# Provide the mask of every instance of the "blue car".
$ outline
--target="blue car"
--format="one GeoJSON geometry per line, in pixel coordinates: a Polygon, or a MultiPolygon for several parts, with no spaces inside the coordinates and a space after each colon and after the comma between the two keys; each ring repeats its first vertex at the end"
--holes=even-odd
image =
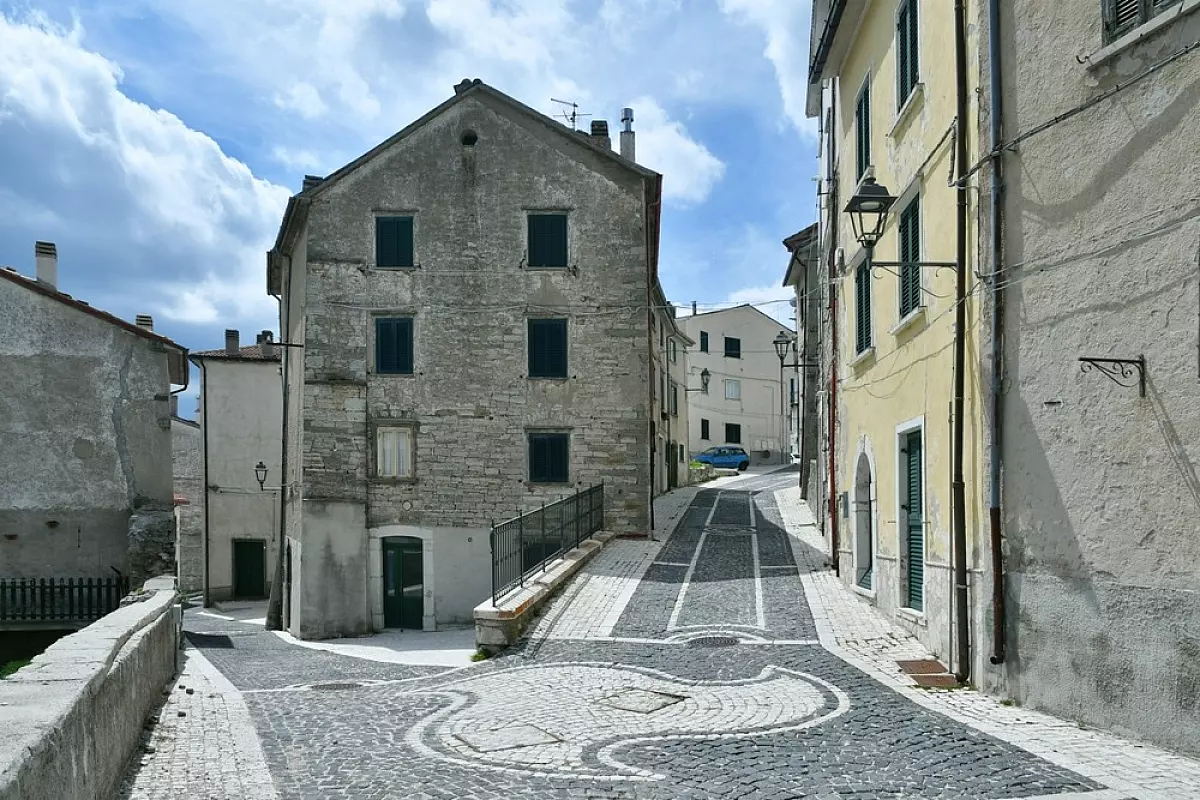
{"type": "Polygon", "coordinates": [[[716,468],[736,469],[740,471],[746,470],[751,462],[745,450],[740,447],[721,446],[710,448],[697,455],[695,459],[699,462],[709,464],[716,468]]]}

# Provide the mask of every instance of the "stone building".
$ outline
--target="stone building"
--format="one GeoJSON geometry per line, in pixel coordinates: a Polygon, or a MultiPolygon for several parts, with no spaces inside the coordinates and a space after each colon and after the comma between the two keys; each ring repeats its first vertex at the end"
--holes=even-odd
{"type": "Polygon", "coordinates": [[[277,562],[280,527],[280,482],[282,458],[282,383],[280,350],[271,331],[259,332],[253,345],[242,346],[238,330],[226,330],[224,349],[194,352],[189,358],[200,368],[201,386],[200,420],[203,474],[202,583],[205,605],[232,599],[261,599],[268,595],[277,562]]]}
{"type": "Polygon", "coordinates": [[[980,682],[1028,704],[1092,726],[1109,727],[1171,747],[1200,753],[1200,524],[1200,343],[1198,337],[1200,250],[1200,159],[1200,2],[1067,0],[1052,4],[1019,0],[998,4],[979,34],[1000,60],[987,62],[979,137],[998,156],[980,165],[983,274],[1002,277],[987,287],[988,307],[1002,309],[985,323],[998,363],[997,475],[1002,477],[1003,606],[991,604],[982,636],[987,640],[998,618],[1002,622],[999,652],[988,646],[980,682]]]}
{"type": "Polygon", "coordinates": [[[171,385],[187,385],[186,350],[153,330],[152,318],[140,315],[134,325],[58,290],[58,255],[53,243],[39,242],[35,246],[36,278],[25,277],[11,268],[0,269],[0,451],[0,578],[111,578],[115,569],[137,581],[174,570],[174,527],[172,501],[171,385]]]}
{"type": "Polygon", "coordinates": [[[180,592],[188,596],[203,590],[203,470],[201,430],[198,422],[178,417],[177,396],[173,396],[171,422],[172,463],[176,540],[177,579],[180,592]]]}
{"type": "Polygon", "coordinates": [[[701,373],[708,369],[710,382],[708,391],[687,393],[690,414],[689,449],[692,456],[714,446],[731,445],[742,447],[749,455],[751,464],[789,464],[791,436],[786,405],[788,386],[772,343],[775,337],[787,327],[750,304],[691,315],[680,319],[680,325],[696,346],[688,353],[689,387],[701,388],[701,373]],[[781,381],[784,406],[781,410],[781,381]]]}
{"type": "Polygon", "coordinates": [[[651,483],[650,400],[651,297],[656,285],[662,177],[633,161],[632,111],[621,134],[621,156],[612,150],[606,122],[594,121],[589,134],[572,130],[476,80],[456,85],[454,96],[363,156],[325,178],[307,178],[304,190],[291,199],[268,263],[268,290],[280,298],[284,358],[285,625],[302,639],[354,635],[389,626],[425,628],[470,621],[473,608],[491,593],[490,524],[604,481],[607,529],[642,536],[648,531],[651,483]]]}
{"type": "Polygon", "coordinates": [[[655,496],[689,483],[689,460],[688,447],[689,417],[687,400],[688,350],[695,343],[684,332],[676,317],[676,309],[666,299],[660,288],[656,286],[653,295],[654,312],[651,321],[651,382],[652,400],[651,413],[654,454],[652,458],[655,496]]]}
{"type": "Polygon", "coordinates": [[[786,360],[788,364],[794,364],[790,408],[795,420],[796,448],[794,452],[800,467],[799,484],[803,498],[813,506],[819,505],[820,488],[823,484],[821,437],[819,433],[818,401],[826,385],[821,367],[822,308],[826,293],[821,271],[817,227],[816,222],[784,240],[783,244],[790,254],[783,285],[793,287],[796,293],[795,302],[796,337],[794,345],[786,360]]]}

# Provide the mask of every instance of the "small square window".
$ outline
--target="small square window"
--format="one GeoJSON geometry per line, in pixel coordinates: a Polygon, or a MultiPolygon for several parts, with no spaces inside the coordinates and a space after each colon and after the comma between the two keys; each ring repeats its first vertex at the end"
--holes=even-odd
{"type": "Polygon", "coordinates": [[[668,352],[670,363],[677,363],[677,343],[675,339],[671,339],[668,343],[668,352]]]}
{"type": "Polygon", "coordinates": [[[674,416],[678,416],[678,387],[676,383],[671,382],[670,389],[670,413],[674,416]]]}
{"type": "Polygon", "coordinates": [[[685,463],[686,460],[685,455],[685,447],[681,442],[678,446],[679,458],[680,463],[685,463]]]}
{"type": "Polygon", "coordinates": [[[730,337],[724,337],[724,356],[730,358],[741,358],[741,343],[740,338],[730,337]]]}
{"type": "Polygon", "coordinates": [[[563,213],[530,213],[528,217],[528,266],[532,268],[560,268],[568,266],[568,236],[567,215],[563,213]]]}
{"type": "Polygon", "coordinates": [[[705,331],[700,331],[699,350],[705,353],[709,352],[709,334],[705,331]]]}
{"type": "Polygon", "coordinates": [[[529,480],[533,483],[569,483],[569,434],[562,432],[553,433],[532,433],[528,434],[529,454],[529,480]]]}
{"type": "Polygon", "coordinates": [[[528,319],[528,369],[530,378],[568,378],[568,328],[566,319],[528,319]]]}
{"type": "Polygon", "coordinates": [[[413,478],[413,439],[411,427],[377,427],[376,436],[376,465],[375,476],[381,478],[413,478]]]}
{"type": "Polygon", "coordinates": [[[402,268],[414,266],[414,228],[412,216],[383,216],[375,218],[376,232],[376,266],[384,268],[402,268]]]}
{"type": "Polygon", "coordinates": [[[701,427],[700,438],[703,440],[710,440],[710,423],[708,419],[701,419],[701,427]]]}
{"type": "Polygon", "coordinates": [[[734,379],[725,379],[725,398],[728,400],[741,400],[740,385],[740,380],[734,379]]]}
{"type": "Polygon", "coordinates": [[[409,317],[392,318],[378,317],[375,320],[375,372],[381,374],[412,374],[414,361],[413,326],[413,319],[409,317]]]}
{"type": "Polygon", "coordinates": [[[725,423],[725,442],[731,444],[741,444],[741,425],[739,424],[725,423]]]}

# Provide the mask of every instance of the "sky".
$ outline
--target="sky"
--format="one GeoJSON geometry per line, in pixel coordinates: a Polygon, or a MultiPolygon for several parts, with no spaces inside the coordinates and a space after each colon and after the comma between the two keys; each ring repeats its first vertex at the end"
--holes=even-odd
{"type": "MultiPolygon", "coordinates": [[[[634,108],[638,161],[665,175],[660,278],[671,302],[704,309],[741,302],[769,303],[762,310],[791,325],[792,311],[781,283],[788,259],[782,240],[815,220],[816,125],[804,115],[810,0],[127,0],[0,2],[0,264],[33,275],[35,240],[56,242],[61,290],[126,319],[151,313],[157,330],[192,350],[220,348],[225,328],[237,328],[252,343],[254,332],[278,328],[278,305],[265,291],[265,253],[272,246],[288,197],[300,190],[304,174],[328,175],[448,98],[462,78],[478,78],[545,114],[561,113],[551,97],[577,102],[583,130],[592,119],[607,119],[615,140],[622,107],[634,108]]],[[[184,394],[181,415],[189,411],[194,391],[184,394]]]]}

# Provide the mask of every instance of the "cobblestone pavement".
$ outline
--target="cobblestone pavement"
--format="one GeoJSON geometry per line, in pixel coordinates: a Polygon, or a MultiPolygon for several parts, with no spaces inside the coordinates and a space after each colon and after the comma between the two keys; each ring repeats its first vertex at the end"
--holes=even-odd
{"type": "MultiPolygon", "coordinates": [[[[793,472],[721,480],[716,488],[695,492],[669,538],[613,541],[574,579],[520,646],[488,661],[457,670],[382,664],[292,646],[273,635],[189,614],[185,619],[191,641],[240,691],[278,794],[286,798],[1009,798],[1068,797],[1086,800],[1200,797],[1200,764],[997,702],[972,691],[918,691],[894,663],[897,658],[928,658],[922,648],[842,587],[824,566],[819,537],[795,489],[793,472]]],[[[231,790],[202,797],[257,796],[231,790]]]]}

